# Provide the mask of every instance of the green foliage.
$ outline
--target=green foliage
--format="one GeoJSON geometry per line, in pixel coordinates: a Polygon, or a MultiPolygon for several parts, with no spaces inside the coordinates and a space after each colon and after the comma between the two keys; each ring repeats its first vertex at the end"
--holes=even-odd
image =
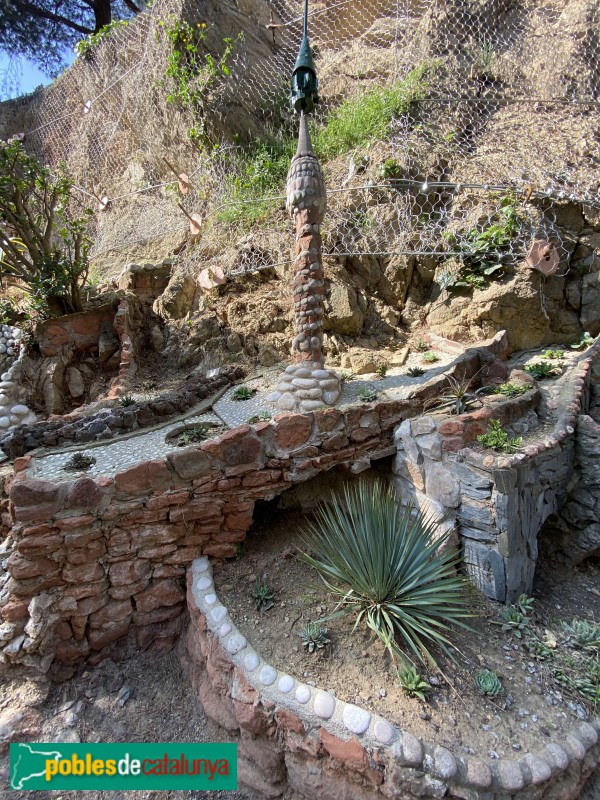
{"type": "Polygon", "coordinates": [[[589,651],[598,652],[600,648],[600,625],[585,620],[574,618],[571,623],[562,623],[563,629],[573,645],[583,650],[589,651]]]}
{"type": "Polygon", "coordinates": [[[525,366],[525,371],[537,380],[549,379],[561,374],[561,368],[546,361],[539,361],[525,366]]]}
{"type": "Polygon", "coordinates": [[[462,236],[448,232],[444,237],[452,247],[460,253],[462,263],[458,271],[443,270],[438,283],[442,289],[479,288],[485,287],[489,279],[501,277],[511,259],[511,245],[521,230],[521,218],[516,199],[512,192],[501,197],[492,222],[484,230],[473,229],[462,236]]]}
{"type": "Polygon", "coordinates": [[[96,463],[96,459],[88,454],[81,452],[77,452],[63,465],[63,470],[68,471],[81,471],[88,470],[92,465],[96,463]]]}
{"type": "Polygon", "coordinates": [[[528,597],[524,594],[521,594],[516,605],[511,604],[502,610],[502,617],[504,621],[502,628],[503,631],[510,632],[517,638],[521,638],[523,633],[527,628],[530,622],[529,613],[532,611],[534,599],[528,597]]]}
{"type": "Polygon", "coordinates": [[[246,386],[240,386],[235,389],[232,393],[230,399],[236,401],[242,401],[249,400],[255,394],[256,390],[246,386]]]}
{"type": "Polygon", "coordinates": [[[424,701],[427,699],[427,695],[431,688],[429,684],[423,680],[421,676],[413,664],[408,663],[404,663],[397,671],[398,682],[400,686],[407,695],[412,697],[416,697],[424,701]]]}
{"type": "Polygon", "coordinates": [[[265,575],[262,580],[257,577],[253,588],[251,592],[251,597],[256,601],[256,609],[260,611],[264,606],[267,611],[275,597],[275,592],[266,582],[265,575]]]}
{"type": "Polygon", "coordinates": [[[367,387],[357,390],[357,397],[361,402],[366,403],[370,403],[376,400],[378,395],[377,391],[367,387]]]}
{"type": "Polygon", "coordinates": [[[439,552],[446,537],[437,537],[436,526],[420,512],[409,508],[402,508],[392,488],[381,483],[361,482],[351,487],[346,487],[342,497],[334,497],[331,503],[319,507],[303,541],[306,549],[300,557],[317,570],[329,590],[339,601],[331,618],[348,614],[355,617],[355,627],[364,622],[380,639],[393,656],[402,655],[398,639],[402,640],[419,660],[436,664],[430,648],[433,644],[449,654],[451,624],[467,627],[463,619],[471,615],[467,609],[466,580],[454,571],[460,557],[449,552],[439,552]]]}
{"type": "Polygon", "coordinates": [[[489,448],[502,451],[508,453],[513,453],[517,451],[522,444],[522,437],[509,438],[508,434],[502,427],[500,421],[491,419],[488,425],[488,432],[477,437],[477,441],[489,448]]]}
{"type": "Polygon", "coordinates": [[[427,352],[430,348],[429,343],[421,339],[417,339],[411,343],[411,348],[417,351],[422,353],[427,352]]]}
{"type": "Polygon", "coordinates": [[[207,425],[202,425],[188,429],[182,433],[179,440],[182,444],[187,445],[191,442],[195,442],[200,441],[206,438],[208,427],[207,425]]]}
{"type": "Polygon", "coordinates": [[[570,668],[568,665],[563,665],[553,670],[553,676],[557,682],[571,691],[592,702],[596,707],[600,708],[600,665],[597,659],[590,658],[583,663],[570,668]]]}
{"type": "Polygon", "coordinates": [[[477,689],[482,695],[490,697],[496,697],[503,693],[503,686],[496,674],[488,669],[481,669],[478,673],[475,679],[475,685],[477,689]]]}
{"type": "Polygon", "coordinates": [[[402,168],[395,159],[388,159],[379,164],[377,171],[378,179],[380,180],[392,182],[401,178],[403,174],[402,168]]]}
{"type": "Polygon", "coordinates": [[[493,394],[500,394],[509,398],[516,397],[526,393],[532,388],[528,385],[524,384],[513,384],[515,383],[507,383],[501,384],[493,390],[493,394]]]}
{"type": "Polygon", "coordinates": [[[385,361],[377,366],[376,372],[379,376],[381,378],[385,378],[389,369],[389,366],[385,361]]]}
{"type": "Polygon", "coordinates": [[[226,198],[217,215],[217,221],[228,225],[249,227],[269,216],[282,202],[276,198],[283,193],[288,169],[295,150],[295,145],[291,137],[255,143],[248,148],[234,150],[228,157],[226,168],[226,198]]]}
{"type": "Polygon", "coordinates": [[[447,385],[444,395],[434,400],[439,408],[451,406],[451,413],[459,415],[469,411],[472,406],[477,403],[482,406],[482,402],[478,396],[480,390],[471,390],[470,387],[474,377],[466,378],[459,380],[451,375],[446,375],[447,385]]]}
{"type": "Polygon", "coordinates": [[[272,417],[271,413],[267,411],[263,411],[258,414],[249,417],[247,421],[250,424],[254,424],[258,423],[262,421],[269,421],[272,417]]]}
{"type": "Polygon", "coordinates": [[[128,407],[135,404],[136,400],[130,395],[125,395],[121,397],[120,397],[118,401],[120,405],[124,407],[128,407]]]}
{"type": "Polygon", "coordinates": [[[317,622],[308,622],[302,629],[299,634],[302,640],[303,646],[308,648],[308,652],[312,654],[315,650],[322,649],[331,642],[327,636],[328,629],[317,622]]]}
{"type": "Polygon", "coordinates": [[[28,293],[31,308],[43,317],[68,313],[82,310],[81,288],[87,279],[90,242],[86,234],[86,226],[92,212],[88,209],[79,217],[72,216],[68,209],[72,183],[63,165],[55,175],[26,152],[21,144],[0,142],[0,284],[8,277],[21,282],[28,293]]]}
{"type": "Polygon", "coordinates": [[[439,361],[439,356],[432,351],[428,351],[423,354],[422,359],[424,363],[435,363],[439,361]]]}
{"type": "Polygon", "coordinates": [[[419,377],[425,374],[428,371],[420,367],[414,366],[407,369],[406,374],[411,377],[419,377]]]}
{"type": "Polygon", "coordinates": [[[429,83],[429,79],[435,70],[435,65],[422,64],[412,69],[403,80],[396,82],[389,86],[379,87],[361,93],[354,98],[347,99],[329,115],[324,127],[316,129],[313,134],[314,149],[320,157],[327,160],[359,147],[363,147],[376,140],[384,140],[388,137],[393,121],[410,110],[413,105],[425,98],[429,83]]]}
{"type": "Polygon", "coordinates": [[[584,332],[581,336],[579,342],[575,343],[571,345],[571,349],[580,350],[584,349],[590,346],[595,341],[589,332],[584,332]]]}
{"type": "Polygon", "coordinates": [[[129,24],[126,20],[114,20],[101,28],[98,32],[90,34],[85,38],[81,40],[75,45],[74,50],[76,55],[85,59],[89,59],[94,48],[113,33],[117,29],[125,27],[129,24]]]}
{"type": "MultiPolygon", "coordinates": [[[[168,87],[167,101],[193,113],[195,122],[188,130],[188,138],[201,147],[206,139],[205,120],[206,107],[212,93],[221,81],[230,75],[229,64],[235,48],[234,40],[229,37],[223,38],[224,48],[220,56],[216,57],[206,49],[206,22],[198,23],[194,26],[187,22],[171,16],[166,20],[159,21],[158,25],[163,28],[169,44],[165,80],[160,85],[168,87]]],[[[238,42],[244,37],[239,33],[238,42]]]]}
{"type": "Polygon", "coordinates": [[[564,356],[564,350],[560,349],[546,349],[542,354],[545,358],[553,360],[561,360],[564,356]]]}

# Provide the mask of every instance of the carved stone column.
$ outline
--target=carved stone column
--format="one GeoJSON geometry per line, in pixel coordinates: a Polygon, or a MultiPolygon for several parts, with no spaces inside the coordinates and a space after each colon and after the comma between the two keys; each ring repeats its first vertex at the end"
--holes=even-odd
{"type": "Polygon", "coordinates": [[[320,164],[312,149],[306,116],[302,114],[297,152],[292,160],[287,180],[287,198],[286,207],[295,222],[296,235],[293,290],[296,335],[292,343],[292,351],[296,364],[288,367],[276,391],[269,397],[283,410],[311,411],[324,405],[333,405],[339,399],[341,382],[337,373],[324,369],[323,340],[324,293],[324,275],[322,261],[321,223],[326,209],[326,189],[320,164]]]}

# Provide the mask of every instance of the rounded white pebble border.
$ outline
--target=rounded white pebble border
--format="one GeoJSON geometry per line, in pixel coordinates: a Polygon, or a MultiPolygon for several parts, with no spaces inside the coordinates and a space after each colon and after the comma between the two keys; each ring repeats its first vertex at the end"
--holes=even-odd
{"type": "Polygon", "coordinates": [[[192,593],[198,610],[205,616],[208,629],[217,637],[232,663],[241,669],[247,681],[260,695],[297,714],[308,727],[322,726],[343,741],[355,736],[363,746],[374,749],[389,747],[392,758],[402,767],[411,767],[429,775],[433,781],[471,790],[470,797],[514,796],[528,787],[537,787],[554,777],[554,783],[573,761],[583,761],[599,740],[600,718],[577,724],[563,742],[546,744],[538,752],[522,754],[518,760],[510,759],[489,760],[455,755],[446,748],[423,742],[415,736],[392,725],[388,721],[357,706],[338,699],[331,692],[305,684],[265,662],[236,627],[226,608],[219,602],[212,578],[212,568],[208,558],[200,557],[191,564],[192,593]]]}

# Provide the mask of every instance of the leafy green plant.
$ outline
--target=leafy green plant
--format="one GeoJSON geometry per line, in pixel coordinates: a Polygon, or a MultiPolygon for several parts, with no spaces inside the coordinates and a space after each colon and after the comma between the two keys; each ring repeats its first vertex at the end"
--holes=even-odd
{"type": "Polygon", "coordinates": [[[191,442],[195,442],[200,441],[206,438],[208,427],[207,425],[201,425],[184,431],[181,435],[180,442],[187,446],[191,442]]]}
{"type": "Polygon", "coordinates": [[[389,365],[385,362],[383,362],[377,366],[376,372],[379,376],[381,378],[385,378],[389,369],[389,365]]]}
{"type": "Polygon", "coordinates": [[[81,290],[89,272],[89,252],[91,244],[86,232],[86,227],[92,213],[88,208],[78,217],[68,210],[72,183],[63,165],[55,174],[26,152],[20,142],[0,143],[0,285],[8,277],[21,283],[29,295],[30,305],[34,312],[43,317],[60,315],[83,310],[81,290]]]}
{"type": "Polygon", "coordinates": [[[552,654],[552,649],[549,647],[542,641],[535,636],[532,635],[527,638],[526,645],[527,649],[531,656],[542,661],[552,654]]]}
{"type": "Polygon", "coordinates": [[[564,356],[565,352],[561,349],[546,349],[542,354],[545,358],[553,360],[561,360],[564,356]]]}
{"type": "Polygon", "coordinates": [[[427,699],[427,695],[431,688],[429,684],[423,680],[421,676],[413,664],[405,663],[397,670],[398,683],[405,693],[409,696],[416,697],[424,701],[427,699]]]}
{"type": "Polygon", "coordinates": [[[488,431],[484,434],[478,435],[477,440],[485,447],[509,453],[516,452],[522,444],[522,437],[518,437],[510,438],[506,432],[502,427],[500,421],[492,419],[488,424],[488,431]]]}
{"type": "Polygon", "coordinates": [[[395,159],[387,159],[379,164],[377,171],[378,180],[388,181],[392,181],[400,179],[404,173],[402,168],[395,159]]]}
{"type": "Polygon", "coordinates": [[[98,31],[89,35],[77,43],[74,48],[74,51],[77,56],[86,60],[90,59],[93,49],[99,44],[106,39],[117,29],[123,28],[128,25],[128,21],[124,20],[115,20],[105,25],[98,31]]]}
{"type": "Polygon", "coordinates": [[[570,345],[571,349],[579,350],[584,349],[590,346],[595,341],[589,332],[583,332],[581,336],[579,342],[570,345]]]}
{"type": "Polygon", "coordinates": [[[493,389],[493,394],[500,394],[509,398],[516,397],[526,393],[532,389],[530,385],[509,383],[501,384],[493,389]]]}
{"type": "Polygon", "coordinates": [[[233,391],[231,395],[231,399],[235,401],[242,401],[249,400],[255,394],[256,390],[246,386],[240,386],[233,391]]]}
{"type": "Polygon", "coordinates": [[[423,354],[422,358],[424,363],[430,364],[435,363],[439,361],[439,356],[432,351],[428,351],[423,354]]]}
{"type": "Polygon", "coordinates": [[[63,470],[68,471],[79,471],[88,470],[92,465],[96,463],[96,459],[94,457],[82,452],[77,452],[72,455],[72,457],[66,461],[63,467],[63,470]]]}
{"type": "Polygon", "coordinates": [[[420,367],[414,366],[410,367],[406,370],[406,374],[411,377],[419,377],[425,374],[427,370],[420,367]]]}
{"type": "Polygon", "coordinates": [[[569,690],[578,694],[582,697],[591,701],[596,707],[600,707],[600,666],[597,660],[593,659],[589,659],[583,664],[578,665],[574,668],[567,665],[560,666],[553,670],[553,676],[557,682],[569,690]]]}
{"type": "Polygon", "coordinates": [[[443,236],[453,248],[460,253],[461,265],[457,270],[444,270],[439,281],[441,288],[452,290],[462,288],[483,288],[491,277],[498,278],[503,274],[508,263],[512,262],[511,245],[521,230],[521,217],[514,194],[509,193],[500,197],[498,207],[494,214],[492,223],[482,230],[474,228],[461,236],[456,233],[448,232],[443,236]]]}
{"type": "Polygon", "coordinates": [[[275,591],[267,584],[265,576],[261,580],[257,577],[253,588],[251,592],[251,598],[255,600],[256,605],[256,609],[260,611],[264,606],[267,611],[275,597],[275,591]]]}
{"type": "Polygon", "coordinates": [[[136,401],[131,395],[125,395],[121,397],[120,397],[118,401],[120,406],[127,407],[133,405],[137,402],[136,401]]]}
{"type": "Polygon", "coordinates": [[[526,594],[521,594],[516,604],[511,604],[502,610],[502,616],[504,623],[501,629],[506,632],[511,632],[516,638],[521,638],[524,631],[528,628],[530,620],[529,615],[532,610],[534,601],[533,598],[529,598],[526,594]]]}
{"type": "Polygon", "coordinates": [[[475,685],[480,694],[493,698],[503,693],[503,687],[501,682],[495,673],[487,669],[481,669],[478,673],[475,679],[475,685]]]}
{"type": "Polygon", "coordinates": [[[574,618],[571,623],[562,622],[562,627],[572,644],[583,650],[597,652],[600,648],[600,625],[585,620],[574,618]]]}
{"type": "Polygon", "coordinates": [[[451,406],[451,413],[459,415],[465,413],[476,403],[482,406],[482,402],[478,396],[481,390],[471,390],[470,386],[475,376],[459,380],[451,375],[446,375],[447,385],[445,389],[445,393],[438,398],[434,398],[437,407],[442,408],[451,406]]]}
{"type": "Polygon", "coordinates": [[[348,614],[355,617],[355,627],[364,622],[380,639],[393,656],[402,655],[398,639],[403,641],[419,660],[436,664],[429,648],[434,645],[449,653],[451,624],[469,627],[463,620],[469,616],[466,579],[454,571],[459,559],[457,554],[439,549],[447,537],[437,537],[436,526],[419,511],[402,507],[392,488],[381,483],[372,484],[361,481],[356,485],[344,489],[343,496],[335,496],[329,504],[320,506],[303,539],[305,550],[300,557],[317,570],[329,590],[339,601],[330,618],[348,614]]]}
{"type": "Polygon", "coordinates": [[[429,343],[421,339],[415,339],[411,344],[411,348],[419,352],[423,353],[429,351],[430,347],[429,343]]]}
{"type": "MultiPolygon", "coordinates": [[[[230,75],[230,63],[235,47],[234,39],[227,37],[223,39],[224,49],[220,56],[216,57],[206,49],[206,22],[198,23],[194,26],[183,20],[171,16],[166,20],[162,20],[157,23],[164,30],[169,46],[165,78],[160,85],[168,87],[167,101],[191,112],[194,116],[194,123],[188,130],[188,138],[198,145],[203,146],[206,137],[205,120],[206,107],[211,95],[221,81],[230,75]]],[[[240,33],[238,41],[243,38],[240,33]]]]}
{"type": "Polygon", "coordinates": [[[366,387],[357,390],[357,397],[361,402],[366,403],[374,402],[377,398],[378,394],[376,390],[366,387]]]}
{"type": "Polygon", "coordinates": [[[317,622],[308,622],[302,629],[299,634],[302,640],[303,646],[307,647],[309,654],[319,649],[323,649],[326,645],[330,643],[330,639],[327,637],[328,629],[317,622]]]}
{"type": "Polygon", "coordinates": [[[329,115],[324,127],[316,129],[312,135],[316,153],[325,160],[330,159],[356,148],[364,146],[375,140],[385,140],[388,136],[393,121],[410,110],[412,106],[424,98],[429,86],[429,80],[436,68],[435,64],[422,64],[412,69],[403,79],[388,86],[378,87],[343,101],[340,106],[329,115]]]}
{"type": "Polygon", "coordinates": [[[539,361],[525,366],[525,370],[537,380],[549,379],[561,374],[561,368],[546,361],[539,361]]]}
{"type": "Polygon", "coordinates": [[[247,421],[250,424],[254,424],[258,423],[262,421],[269,421],[272,417],[271,413],[267,411],[261,411],[259,414],[249,417],[247,421]]]}

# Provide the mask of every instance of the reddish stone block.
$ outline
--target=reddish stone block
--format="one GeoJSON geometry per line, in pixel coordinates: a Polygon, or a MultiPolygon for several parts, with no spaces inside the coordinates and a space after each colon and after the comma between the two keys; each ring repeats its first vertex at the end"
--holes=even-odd
{"type": "Polygon", "coordinates": [[[457,436],[462,436],[464,428],[462,421],[457,419],[448,419],[441,423],[438,429],[439,435],[448,437],[457,436]]]}
{"type": "Polygon", "coordinates": [[[226,530],[214,534],[212,538],[213,542],[218,543],[225,543],[223,542],[234,543],[244,541],[246,537],[246,531],[226,530]]]}
{"type": "Polygon", "coordinates": [[[288,709],[282,708],[278,708],[275,714],[275,719],[279,727],[283,728],[287,731],[292,731],[298,734],[304,734],[305,732],[304,724],[298,715],[288,709]]]}
{"type": "MultiPolygon", "coordinates": [[[[219,481],[208,478],[193,481],[194,488],[194,496],[198,497],[207,494],[212,494],[217,491],[218,483],[219,481]]],[[[252,469],[252,467],[248,467],[248,469],[252,469]]]]}
{"type": "Polygon", "coordinates": [[[103,593],[81,599],[77,601],[77,616],[84,617],[87,619],[88,615],[97,611],[109,602],[109,597],[103,593]]]}
{"type": "Polygon", "coordinates": [[[217,487],[218,491],[223,492],[229,491],[238,487],[241,485],[241,478],[231,478],[229,479],[224,479],[217,482],[217,487]]]}
{"type": "Polygon", "coordinates": [[[103,521],[108,521],[113,520],[145,507],[143,499],[136,499],[123,502],[113,500],[107,508],[103,510],[102,517],[103,521]]]}
{"type": "Polygon", "coordinates": [[[167,459],[181,479],[188,480],[200,477],[209,473],[212,469],[210,459],[207,453],[199,447],[191,447],[180,450],[177,450],[168,454],[167,459]]]}
{"type": "Polygon", "coordinates": [[[71,626],[66,620],[61,620],[56,623],[55,629],[55,633],[60,640],[68,640],[73,638],[73,632],[71,626]]]}
{"type": "Polygon", "coordinates": [[[350,439],[352,442],[361,443],[378,436],[380,432],[378,427],[376,428],[363,428],[359,427],[351,432],[350,439]]]}
{"type": "Polygon", "coordinates": [[[143,627],[169,621],[181,615],[184,610],[183,604],[179,604],[169,607],[164,607],[158,608],[150,612],[142,614],[136,612],[133,616],[133,621],[136,626],[143,627]]]}
{"type": "Polygon", "coordinates": [[[268,777],[270,782],[277,783],[282,780],[285,776],[283,749],[280,744],[250,735],[245,730],[241,730],[241,739],[238,746],[238,754],[256,766],[263,775],[268,777]]]}
{"type": "MultiPolygon", "coordinates": [[[[27,579],[22,579],[16,580],[11,578],[7,585],[10,594],[20,597],[31,597],[45,590],[59,586],[64,586],[64,581],[61,575],[60,569],[57,569],[53,572],[48,572],[42,575],[27,579]]],[[[55,569],[57,564],[53,564],[55,569]]]]}
{"type": "Polygon", "coordinates": [[[189,501],[191,494],[190,490],[181,490],[183,491],[168,492],[157,497],[150,497],[146,503],[146,509],[153,510],[161,509],[173,506],[183,505],[189,501]]]}
{"type": "Polygon", "coordinates": [[[104,493],[93,479],[84,477],[74,482],[69,489],[65,501],[66,508],[83,508],[88,509],[97,508],[105,497],[104,493]]]}
{"type": "Polygon", "coordinates": [[[162,560],[166,564],[188,564],[198,557],[202,554],[203,547],[202,543],[197,545],[186,547],[180,547],[173,553],[162,560]]]}
{"type": "Polygon", "coordinates": [[[125,636],[128,632],[130,624],[130,616],[124,619],[115,621],[109,623],[104,627],[96,629],[90,630],[88,637],[91,648],[97,651],[101,650],[109,644],[118,640],[125,636]]]}
{"type": "Polygon", "coordinates": [[[122,527],[128,527],[148,523],[165,521],[168,516],[168,509],[153,509],[143,508],[120,518],[118,523],[122,527]]]}
{"type": "Polygon", "coordinates": [[[71,531],[63,534],[63,538],[66,548],[79,548],[88,546],[92,542],[96,541],[99,539],[103,538],[103,533],[100,527],[94,527],[90,529],[82,531],[81,530],[71,531]]]}
{"type": "Polygon", "coordinates": [[[121,530],[117,528],[110,533],[107,542],[108,552],[110,556],[115,557],[134,553],[136,549],[133,544],[132,539],[132,532],[121,530]]]}
{"type": "Polygon", "coordinates": [[[33,559],[54,553],[62,547],[64,543],[63,537],[59,535],[39,535],[35,536],[28,536],[20,540],[17,545],[18,552],[29,559],[33,559]]]}
{"type": "Polygon", "coordinates": [[[123,620],[131,615],[132,611],[132,605],[130,599],[120,601],[114,600],[110,601],[104,605],[98,610],[90,614],[89,618],[90,624],[92,628],[101,628],[109,623],[123,620]]]}
{"type": "Polygon", "coordinates": [[[69,531],[79,529],[88,530],[93,524],[97,522],[97,518],[91,515],[86,515],[82,516],[66,517],[59,518],[54,521],[54,525],[58,530],[65,531],[69,531]]]}
{"type": "Polygon", "coordinates": [[[27,526],[21,529],[21,535],[22,537],[42,535],[47,534],[55,530],[54,528],[46,524],[39,524],[41,525],[27,526]]]}
{"type": "Polygon", "coordinates": [[[183,601],[185,597],[184,589],[179,584],[172,580],[166,580],[152,584],[149,588],[135,596],[136,610],[143,614],[148,613],[159,607],[175,605],[183,601]]]}
{"type": "Polygon", "coordinates": [[[81,548],[67,549],[67,560],[73,564],[82,564],[93,561],[96,561],[106,553],[106,545],[104,539],[97,539],[87,547],[81,548]]]}
{"type": "Polygon", "coordinates": [[[332,432],[344,424],[344,418],[342,412],[333,408],[316,411],[314,414],[314,419],[316,430],[320,433],[332,432]]]}
{"type": "Polygon", "coordinates": [[[7,560],[7,568],[10,574],[15,580],[28,579],[47,574],[57,569],[57,563],[47,558],[41,557],[34,560],[29,560],[16,551],[14,551],[7,560]]]}
{"type": "Polygon", "coordinates": [[[173,552],[177,549],[177,544],[171,543],[172,544],[158,545],[139,549],[137,552],[138,557],[151,560],[159,560],[173,552]]]}
{"type": "Polygon", "coordinates": [[[176,577],[180,577],[185,575],[186,570],[184,566],[174,565],[162,565],[162,564],[155,567],[153,573],[153,578],[157,579],[159,578],[176,577]]]}
{"type": "Polygon", "coordinates": [[[60,642],[55,649],[55,660],[60,663],[67,664],[72,664],[84,658],[88,655],[90,648],[88,641],[84,638],[79,641],[72,640],[65,642],[60,642]]]}
{"type": "Polygon", "coordinates": [[[451,437],[447,438],[442,438],[442,450],[445,452],[457,452],[465,447],[465,442],[463,438],[457,437],[451,437]]]}
{"type": "Polygon", "coordinates": [[[169,511],[169,518],[172,523],[193,521],[198,519],[203,520],[221,517],[222,508],[224,503],[220,500],[199,498],[190,502],[183,507],[178,507],[174,508],[169,511]]]}
{"type": "Polygon", "coordinates": [[[60,498],[60,487],[52,482],[32,479],[33,480],[22,480],[14,482],[10,494],[10,499],[16,507],[32,507],[43,505],[51,505],[56,503],[60,498]]]}
{"type": "Polygon", "coordinates": [[[230,558],[236,556],[236,547],[232,544],[221,544],[215,543],[204,547],[202,551],[203,554],[216,558],[230,558]]]}
{"type": "Polygon", "coordinates": [[[174,640],[180,635],[183,622],[185,618],[184,613],[166,622],[162,622],[137,628],[136,633],[136,641],[141,650],[147,650],[151,645],[155,649],[161,649],[160,641],[164,642],[167,646],[171,646],[174,640]]]}
{"type": "Polygon", "coordinates": [[[66,596],[70,596],[78,601],[87,598],[92,598],[100,596],[104,597],[104,596],[109,586],[108,580],[104,576],[101,580],[88,583],[83,583],[65,587],[63,591],[66,596]]]}
{"type": "Polygon", "coordinates": [[[174,480],[164,460],[156,460],[140,464],[115,476],[115,490],[120,493],[138,495],[170,488],[174,480]]]}
{"type": "Polygon", "coordinates": [[[278,447],[283,450],[292,450],[308,442],[311,435],[313,423],[313,418],[311,415],[299,414],[290,414],[283,416],[279,416],[275,418],[275,442],[278,447]]]}
{"type": "Polygon", "coordinates": [[[122,600],[131,597],[145,588],[148,584],[150,579],[146,578],[135,582],[122,585],[123,586],[111,586],[108,590],[108,595],[115,600],[122,600]]]}
{"type": "Polygon", "coordinates": [[[5,622],[15,622],[28,617],[28,607],[31,600],[31,597],[18,598],[13,596],[9,598],[7,602],[0,608],[0,614],[5,622]]]}
{"type": "Polygon", "coordinates": [[[326,453],[334,452],[349,446],[349,439],[343,431],[332,435],[323,442],[321,449],[326,453]]]}
{"type": "Polygon", "coordinates": [[[241,482],[244,488],[249,488],[263,486],[274,483],[281,479],[281,470],[261,470],[245,475],[241,482]]]}
{"type": "Polygon", "coordinates": [[[85,616],[71,616],[70,621],[71,627],[73,631],[73,636],[76,641],[80,641],[84,638],[88,620],[88,617],[84,615],[85,616]]]}
{"type": "Polygon", "coordinates": [[[236,467],[242,465],[255,464],[260,467],[261,451],[261,441],[248,425],[243,425],[225,433],[216,439],[212,440],[201,445],[202,450],[209,453],[219,459],[225,467],[236,467]]]}
{"type": "Polygon", "coordinates": [[[16,458],[13,463],[13,469],[15,473],[21,472],[26,470],[30,465],[32,457],[27,455],[16,458]]]}
{"type": "Polygon", "coordinates": [[[99,580],[104,577],[104,572],[100,564],[96,562],[87,562],[89,563],[77,564],[68,563],[63,567],[62,575],[64,580],[69,583],[88,584],[99,580]]]}
{"type": "Polygon", "coordinates": [[[209,680],[205,680],[201,683],[198,693],[200,702],[207,717],[231,734],[235,733],[240,729],[232,709],[231,702],[224,698],[219,694],[215,692],[209,680]]]}
{"type": "Polygon", "coordinates": [[[150,577],[150,565],[148,561],[139,559],[130,560],[112,564],[109,569],[109,578],[113,587],[125,586],[136,582],[145,580],[150,577]]]}
{"type": "Polygon", "coordinates": [[[12,505],[12,513],[16,522],[30,522],[52,518],[55,514],[61,510],[61,503],[59,499],[53,503],[27,507],[25,508],[12,505]]]}
{"type": "Polygon", "coordinates": [[[186,531],[186,526],[182,524],[178,525],[165,523],[160,525],[153,525],[140,527],[132,530],[131,539],[132,545],[135,549],[159,545],[169,544],[176,541],[184,535],[186,531]]]}
{"type": "Polygon", "coordinates": [[[230,531],[239,531],[246,532],[252,523],[252,513],[247,513],[243,514],[238,514],[225,515],[225,527],[230,531]]]}

